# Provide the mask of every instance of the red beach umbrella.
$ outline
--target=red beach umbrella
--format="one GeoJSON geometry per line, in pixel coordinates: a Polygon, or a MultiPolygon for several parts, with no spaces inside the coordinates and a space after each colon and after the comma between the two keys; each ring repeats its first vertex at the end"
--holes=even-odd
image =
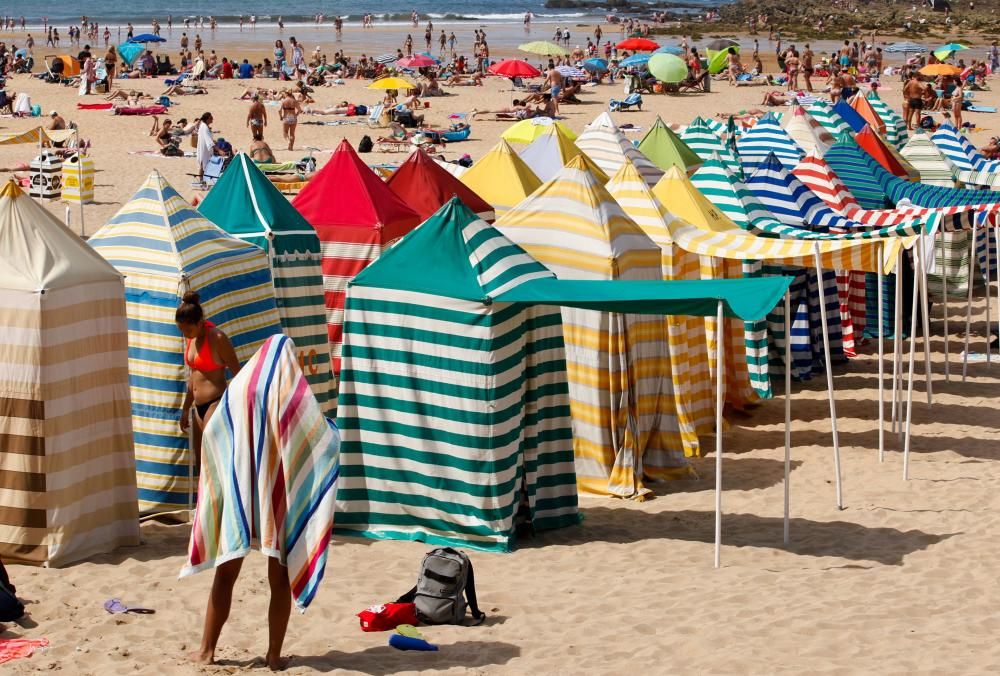
{"type": "Polygon", "coordinates": [[[418,68],[431,67],[437,65],[437,63],[433,58],[420,54],[404,57],[396,62],[397,66],[405,68],[418,68]]]}
{"type": "Polygon", "coordinates": [[[522,77],[537,77],[542,74],[539,70],[525,61],[516,59],[511,59],[498,62],[493,64],[489,67],[489,71],[494,74],[509,78],[522,77]]]}
{"type": "Polygon", "coordinates": [[[621,50],[638,51],[653,51],[659,48],[659,44],[651,40],[643,38],[629,38],[617,44],[616,47],[621,50]]]}

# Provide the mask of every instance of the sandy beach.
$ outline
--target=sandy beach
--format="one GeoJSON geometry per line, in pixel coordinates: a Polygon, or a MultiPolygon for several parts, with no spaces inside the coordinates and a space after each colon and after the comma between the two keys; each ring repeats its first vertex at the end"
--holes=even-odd
{"type": "MultiPolygon", "coordinates": [[[[413,585],[426,544],[336,538],[318,597],[304,615],[293,614],[286,642],[290,673],[609,674],[628,670],[650,673],[996,673],[1000,666],[998,590],[994,568],[1000,534],[997,399],[1000,395],[1000,364],[973,363],[963,384],[959,351],[965,309],[951,303],[951,381],[944,381],[943,315],[936,305],[931,316],[935,404],[925,403],[922,365],[918,365],[910,481],[902,481],[901,442],[888,432],[885,463],[877,460],[877,366],[874,342],[835,374],[846,509],[835,506],[829,412],[823,378],[795,385],[792,411],[791,544],[782,544],[783,409],[780,397],[732,421],[725,438],[722,569],[712,569],[714,526],[714,455],[695,460],[701,479],[654,485],[655,498],[644,502],[581,497],[582,526],[537,535],[511,554],[472,553],[481,604],[489,617],[483,627],[425,627],[424,636],[441,647],[438,653],[402,653],[387,646],[387,634],[361,632],[356,614],[370,605],[394,600],[413,585]]],[[[195,667],[183,655],[198,646],[211,573],[180,580],[190,527],[148,522],[140,529],[144,543],[59,570],[10,565],[9,572],[31,616],[20,624],[1,625],[3,637],[48,638],[49,648],[2,666],[5,673],[62,672],[82,676],[115,673],[156,675],[264,672],[267,600],[266,559],[256,552],[247,559],[214,666],[195,667]],[[109,615],[101,604],[110,597],[157,610],[154,615],[109,615]]],[[[114,215],[151,171],[160,171],[188,200],[203,195],[191,187],[195,159],[130,154],[155,148],[149,117],[117,117],[106,111],[76,110],[77,102],[97,103],[101,96],[78,98],[76,90],[20,75],[8,81],[8,90],[29,92],[34,102],[78,124],[97,168],[95,203],[85,206],[85,233],[92,233],[114,215]]],[[[765,89],[713,83],[712,94],[646,95],[642,112],[614,113],[615,122],[647,129],[658,114],[669,124],[757,107],[765,89]]],[[[211,110],[217,134],[240,148],[249,143],[242,81],[209,81],[209,95],[180,97],[168,117],[193,119],[211,110]]],[[[428,99],[427,122],[441,127],[451,113],[508,106],[512,97],[508,82],[490,77],[482,87],[453,87],[446,97],[428,99]]],[[[365,125],[299,126],[295,151],[282,150],[280,129],[273,119],[266,135],[281,161],[301,158],[309,145],[320,149],[320,166],[342,138],[355,144],[372,130],[365,125]]],[[[623,91],[618,83],[584,91],[581,104],[561,107],[567,124],[578,133],[623,91]]],[[[449,146],[446,157],[483,156],[510,123],[476,120],[470,141],[449,146]]],[[[317,105],[378,102],[379,93],[354,80],[316,92],[317,105]]],[[[968,115],[978,128],[970,137],[978,147],[1000,131],[1000,114],[968,115]]],[[[972,350],[984,351],[986,301],[980,287],[973,313],[972,350]]],[[[0,168],[28,161],[38,152],[32,146],[0,145],[0,168]]],[[[42,119],[0,119],[0,133],[20,132],[48,122],[42,119]]],[[[254,56],[265,48],[236,40],[219,55],[254,56]]],[[[158,97],[163,79],[129,81],[123,85],[158,97]]],[[[380,32],[367,53],[388,52],[398,39],[380,32]]],[[[900,82],[890,81],[881,96],[899,110],[900,82]]],[[[368,163],[401,162],[406,155],[372,153],[368,163]]],[[[1000,105],[1000,93],[976,93],[981,104],[1000,105]]],[[[62,218],[67,204],[55,200],[46,206],[62,218]]],[[[339,47],[331,40],[320,43],[329,56],[339,47]]],[[[78,209],[72,207],[72,229],[80,231],[78,209]]],[[[986,55],[983,47],[967,52],[974,59],[986,55]]],[[[300,37],[309,52],[315,40],[300,37]]],[[[339,118],[302,116],[302,121],[339,118]]]]}

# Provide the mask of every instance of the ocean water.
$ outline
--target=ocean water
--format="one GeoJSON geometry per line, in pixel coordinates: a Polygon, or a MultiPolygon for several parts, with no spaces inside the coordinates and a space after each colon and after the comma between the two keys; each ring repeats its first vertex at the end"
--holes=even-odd
{"type": "MultiPolygon", "coordinates": [[[[132,22],[138,32],[149,30],[152,18],[158,19],[165,31],[168,13],[172,15],[174,28],[182,27],[184,18],[196,19],[202,17],[214,16],[220,27],[227,28],[238,24],[240,16],[256,15],[259,28],[269,27],[277,23],[279,7],[286,28],[315,25],[314,16],[321,12],[328,24],[336,14],[342,16],[348,25],[359,25],[363,14],[372,13],[377,17],[376,25],[408,25],[411,11],[416,10],[421,16],[421,27],[430,19],[439,23],[469,22],[520,24],[528,10],[534,14],[533,22],[547,24],[571,23],[605,16],[608,12],[575,10],[546,9],[542,0],[438,0],[434,2],[406,0],[373,0],[367,3],[354,0],[288,0],[284,2],[249,2],[237,0],[215,0],[209,3],[197,0],[173,0],[169,3],[153,0],[91,0],[86,3],[68,3],[62,0],[35,0],[0,9],[0,14],[12,13],[16,20],[23,14],[27,25],[34,30],[41,26],[44,16],[61,31],[70,25],[79,25],[82,13],[104,25],[116,26],[132,22]]],[[[687,0],[708,6],[719,4],[710,0],[687,0]]]]}

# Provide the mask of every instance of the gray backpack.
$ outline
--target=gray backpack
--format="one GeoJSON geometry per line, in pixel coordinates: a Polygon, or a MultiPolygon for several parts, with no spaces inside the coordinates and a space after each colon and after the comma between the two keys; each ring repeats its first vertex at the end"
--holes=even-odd
{"type": "Polygon", "coordinates": [[[416,586],[398,599],[398,603],[414,603],[417,617],[423,624],[462,624],[469,609],[476,624],[482,623],[486,615],[479,610],[476,594],[473,565],[466,553],[450,548],[438,548],[427,553],[422,562],[416,586]]]}

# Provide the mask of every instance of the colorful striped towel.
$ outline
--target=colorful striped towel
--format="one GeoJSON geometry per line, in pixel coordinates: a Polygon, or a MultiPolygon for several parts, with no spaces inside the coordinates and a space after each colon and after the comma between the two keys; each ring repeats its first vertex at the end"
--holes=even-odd
{"type": "Polygon", "coordinates": [[[247,555],[253,546],[287,566],[293,598],[301,612],[310,604],[323,577],[334,514],[335,485],[339,472],[340,432],[325,418],[297,362],[292,341],[284,335],[271,336],[232,381],[204,433],[198,502],[191,535],[187,565],[180,571],[183,577],[247,555]]]}

